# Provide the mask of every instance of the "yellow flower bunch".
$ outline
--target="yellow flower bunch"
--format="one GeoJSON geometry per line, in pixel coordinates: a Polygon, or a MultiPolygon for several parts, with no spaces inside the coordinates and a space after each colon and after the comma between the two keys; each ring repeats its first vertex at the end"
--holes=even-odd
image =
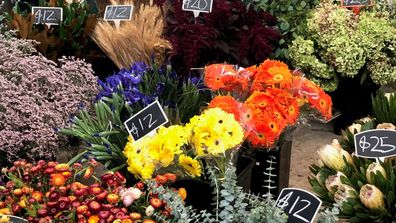
{"type": "Polygon", "coordinates": [[[153,137],[147,136],[135,142],[130,136],[129,141],[125,147],[124,154],[127,158],[128,170],[137,177],[141,179],[147,179],[151,178],[156,170],[174,165],[180,166],[185,173],[193,177],[200,177],[202,172],[201,163],[199,159],[210,155],[214,157],[218,156],[242,143],[244,134],[242,128],[235,119],[233,115],[229,114],[218,108],[207,109],[201,116],[194,116],[186,126],[174,125],[167,127],[160,127],[157,132],[153,137]]]}
{"type": "Polygon", "coordinates": [[[244,133],[242,128],[239,123],[235,120],[233,115],[225,112],[218,108],[207,109],[202,115],[193,117],[187,127],[190,131],[191,135],[190,141],[194,148],[197,156],[203,156],[212,155],[217,156],[222,154],[226,151],[233,148],[243,142],[244,133]]]}

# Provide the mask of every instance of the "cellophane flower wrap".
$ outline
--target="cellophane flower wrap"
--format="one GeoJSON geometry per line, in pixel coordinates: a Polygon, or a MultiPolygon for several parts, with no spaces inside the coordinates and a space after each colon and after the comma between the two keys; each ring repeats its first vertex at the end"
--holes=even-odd
{"type": "Polygon", "coordinates": [[[213,64],[205,67],[204,76],[204,84],[212,91],[214,96],[209,105],[212,108],[217,107],[234,115],[235,119],[243,126],[247,140],[253,147],[261,147],[270,148],[274,146],[284,130],[297,124],[299,118],[313,110],[315,114],[319,114],[324,120],[330,120],[332,116],[332,102],[330,96],[326,94],[323,90],[298,72],[293,72],[285,63],[274,60],[266,60],[258,66],[253,66],[246,68],[238,68],[235,66],[227,64],[213,64]]]}
{"type": "Polygon", "coordinates": [[[244,138],[243,128],[235,119],[233,115],[218,108],[211,108],[206,110],[201,114],[190,119],[190,122],[184,125],[172,125],[168,127],[160,127],[154,136],[147,136],[135,142],[130,136],[129,141],[125,147],[124,153],[127,158],[128,170],[138,178],[143,179],[147,179],[151,178],[153,174],[171,170],[181,176],[200,177],[203,173],[204,168],[203,164],[212,163],[224,173],[226,165],[230,158],[230,153],[242,143],[244,138]]]}

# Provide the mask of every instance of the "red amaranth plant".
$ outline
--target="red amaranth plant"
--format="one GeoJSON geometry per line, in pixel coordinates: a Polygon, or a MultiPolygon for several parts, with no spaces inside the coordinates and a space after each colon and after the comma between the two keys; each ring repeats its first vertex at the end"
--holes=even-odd
{"type": "Polygon", "coordinates": [[[167,20],[167,26],[165,32],[166,38],[170,40],[173,46],[173,50],[172,61],[175,67],[181,67],[178,73],[185,74],[190,68],[203,66],[210,63],[219,63],[226,62],[243,66],[248,66],[259,63],[268,57],[274,49],[274,47],[280,37],[278,30],[274,27],[277,22],[276,18],[265,12],[257,12],[253,10],[247,10],[241,1],[230,0],[218,1],[214,1],[213,8],[211,13],[201,13],[199,17],[195,19],[192,12],[187,12],[182,10],[182,0],[167,0],[171,7],[168,11],[167,20]]]}
{"type": "Polygon", "coordinates": [[[63,142],[55,132],[54,128],[64,127],[68,119],[77,109],[80,104],[89,104],[97,92],[96,85],[96,79],[90,66],[81,60],[62,58],[59,66],[36,52],[32,42],[18,39],[8,35],[0,34],[0,119],[0,164],[4,164],[4,159],[11,161],[16,158],[33,158],[53,156],[56,149],[62,146],[63,142]]]}

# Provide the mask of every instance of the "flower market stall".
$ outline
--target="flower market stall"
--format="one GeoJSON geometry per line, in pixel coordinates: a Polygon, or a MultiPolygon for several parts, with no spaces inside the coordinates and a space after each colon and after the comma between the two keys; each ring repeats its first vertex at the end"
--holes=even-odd
{"type": "Polygon", "coordinates": [[[340,219],[352,222],[394,222],[395,193],[396,117],[396,96],[377,90],[389,88],[395,82],[396,50],[396,1],[301,0],[280,1],[266,0],[132,0],[124,1],[74,0],[6,1],[0,19],[0,222],[134,223],[243,222],[249,223],[284,222],[336,222],[340,219]],[[311,174],[303,176],[310,189],[289,186],[291,168],[305,168],[292,165],[292,159],[303,159],[304,153],[294,156],[298,138],[294,137],[294,131],[317,121],[339,135],[325,145],[317,144],[319,162],[309,161],[311,174]]]}

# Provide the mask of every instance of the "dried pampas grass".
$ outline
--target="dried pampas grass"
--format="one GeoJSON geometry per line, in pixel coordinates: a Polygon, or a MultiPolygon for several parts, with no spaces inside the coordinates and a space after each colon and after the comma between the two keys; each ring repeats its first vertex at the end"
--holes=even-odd
{"type": "MultiPolygon", "coordinates": [[[[151,64],[153,56],[154,58],[154,62],[160,64],[164,62],[165,58],[172,48],[171,44],[166,40],[161,37],[164,25],[164,18],[163,13],[160,8],[154,5],[151,0],[151,4],[143,4],[138,7],[134,7],[133,18],[131,21],[122,21],[118,30],[114,25],[113,22],[102,21],[98,22],[93,33],[93,39],[98,45],[119,68],[127,68],[137,61],[142,61],[151,64]]],[[[134,4],[130,0],[129,1],[120,3],[118,4],[134,4]]],[[[119,3],[113,3],[114,5],[119,3]]]]}

